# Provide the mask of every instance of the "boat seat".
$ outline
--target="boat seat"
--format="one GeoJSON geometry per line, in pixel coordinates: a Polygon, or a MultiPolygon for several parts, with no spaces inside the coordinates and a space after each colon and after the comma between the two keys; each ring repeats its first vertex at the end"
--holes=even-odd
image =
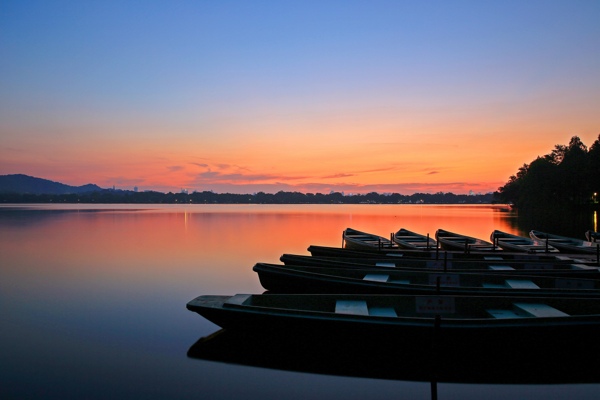
{"type": "Polygon", "coordinates": [[[369,312],[366,301],[362,300],[337,300],[336,303],[335,312],[340,314],[344,314],[363,315],[365,316],[369,315],[369,312]]]}
{"type": "Polygon", "coordinates": [[[379,282],[387,282],[389,278],[389,275],[385,274],[368,274],[364,276],[363,280],[379,282]]]}
{"type": "Polygon", "coordinates": [[[508,279],[505,281],[508,287],[515,289],[539,289],[539,286],[537,285],[533,282],[528,280],[514,279],[508,279]]]}
{"type": "Polygon", "coordinates": [[[572,257],[568,256],[564,256],[558,255],[556,257],[557,260],[564,261],[572,261],[572,257]]]}
{"type": "Polygon", "coordinates": [[[565,313],[546,304],[542,303],[512,303],[516,310],[521,311],[531,316],[538,317],[562,317],[569,316],[569,314],[565,313]]]}
{"type": "Polygon", "coordinates": [[[393,307],[372,307],[367,311],[369,311],[369,315],[374,316],[393,317],[397,317],[397,313],[393,307]]]}
{"type": "Polygon", "coordinates": [[[503,289],[506,289],[506,285],[504,284],[486,283],[482,283],[482,287],[485,288],[503,289]]]}
{"type": "Polygon", "coordinates": [[[514,270],[514,268],[510,266],[506,265],[490,265],[488,268],[488,269],[493,270],[514,270]]]}
{"type": "Polygon", "coordinates": [[[388,280],[388,283],[401,284],[407,285],[410,284],[410,280],[396,279],[391,279],[393,280],[388,280]]]}
{"type": "Polygon", "coordinates": [[[575,270],[598,270],[598,267],[591,266],[583,264],[571,264],[570,267],[575,270]]]}
{"type": "Polygon", "coordinates": [[[499,309],[487,309],[486,312],[491,316],[498,319],[514,318],[518,318],[523,317],[511,310],[499,309]]]}
{"type": "Polygon", "coordinates": [[[377,267],[394,268],[396,267],[396,264],[394,263],[382,262],[378,262],[374,265],[377,267]]]}

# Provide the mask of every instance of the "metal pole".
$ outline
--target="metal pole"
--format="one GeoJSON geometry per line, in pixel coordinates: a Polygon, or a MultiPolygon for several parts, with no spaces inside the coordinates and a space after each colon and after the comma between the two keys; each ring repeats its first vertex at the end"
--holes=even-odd
{"type": "Polygon", "coordinates": [[[448,251],[444,252],[444,272],[448,271],[447,270],[447,252],[448,251]]]}

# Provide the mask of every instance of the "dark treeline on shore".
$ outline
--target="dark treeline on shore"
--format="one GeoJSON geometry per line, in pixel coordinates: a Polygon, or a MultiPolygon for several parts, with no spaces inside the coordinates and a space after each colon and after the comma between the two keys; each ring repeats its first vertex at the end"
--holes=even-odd
{"type": "Polygon", "coordinates": [[[261,192],[254,194],[236,194],[226,193],[220,194],[209,191],[189,193],[181,193],[139,192],[115,190],[104,190],[85,193],[52,195],[42,194],[0,193],[0,202],[7,203],[92,203],[101,204],[105,203],[146,204],[487,204],[492,203],[494,199],[494,194],[460,195],[439,192],[434,194],[418,193],[410,195],[392,194],[379,194],[375,192],[364,194],[347,195],[337,192],[327,194],[315,193],[286,192],[282,191],[272,194],[261,192]]]}
{"type": "Polygon", "coordinates": [[[520,211],[528,213],[543,210],[549,212],[569,210],[593,209],[597,208],[600,189],[600,136],[588,149],[577,136],[573,136],[568,145],[556,145],[552,152],[520,167],[516,175],[511,176],[506,184],[499,188],[498,197],[500,201],[513,204],[520,211]]]}

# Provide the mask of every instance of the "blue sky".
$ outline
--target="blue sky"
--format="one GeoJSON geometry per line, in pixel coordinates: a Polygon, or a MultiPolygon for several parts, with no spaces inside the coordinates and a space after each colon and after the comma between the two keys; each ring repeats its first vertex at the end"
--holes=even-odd
{"type": "Polygon", "coordinates": [[[576,134],[589,146],[600,134],[600,1],[300,1],[5,1],[0,4],[0,118],[0,174],[24,173],[73,184],[92,182],[105,186],[137,186],[159,190],[208,189],[219,191],[293,190],[400,191],[494,191],[522,164],[551,151],[555,144],[565,144],[576,134]],[[401,154],[405,162],[393,158],[401,154]]]}

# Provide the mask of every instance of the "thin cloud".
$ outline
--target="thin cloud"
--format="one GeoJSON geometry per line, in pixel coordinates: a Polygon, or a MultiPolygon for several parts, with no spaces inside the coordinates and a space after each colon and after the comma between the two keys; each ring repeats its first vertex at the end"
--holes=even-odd
{"type": "Polygon", "coordinates": [[[344,178],[349,177],[356,176],[356,174],[348,173],[340,173],[332,175],[324,176],[323,176],[320,178],[325,179],[329,179],[344,178]]]}

